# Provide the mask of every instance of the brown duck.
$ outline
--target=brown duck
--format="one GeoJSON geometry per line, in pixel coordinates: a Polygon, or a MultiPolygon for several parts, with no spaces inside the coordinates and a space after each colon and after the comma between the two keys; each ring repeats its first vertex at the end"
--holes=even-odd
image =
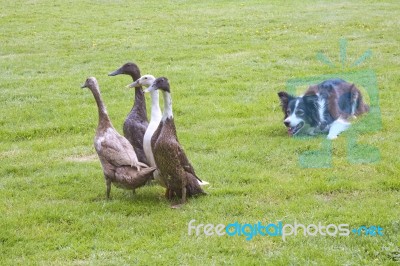
{"type": "Polygon", "coordinates": [[[111,183],[118,187],[135,191],[134,190],[139,187],[145,185],[148,180],[152,178],[152,174],[156,169],[139,162],[135,152],[132,146],[127,139],[121,136],[114,128],[110,120],[105,106],[101,98],[99,86],[95,77],[89,77],[81,88],[89,88],[92,92],[97,104],[98,108],[99,121],[94,140],[94,145],[102,166],[107,188],[106,194],[108,199],[110,197],[111,183]]]}
{"type": "Polygon", "coordinates": [[[156,79],[148,89],[149,92],[159,89],[162,91],[164,100],[164,109],[161,121],[151,140],[152,144],[154,158],[160,173],[160,178],[167,187],[166,195],[170,199],[174,194],[181,198],[181,202],[185,203],[187,196],[193,196],[202,194],[206,194],[202,189],[199,183],[200,179],[196,174],[177,138],[176,129],[174,122],[172,108],[172,101],[170,91],[170,86],[167,78],[161,77],[156,79]]]}
{"type": "MultiPolygon", "coordinates": [[[[148,126],[148,122],[146,108],[146,104],[144,94],[141,86],[135,88],[135,95],[133,107],[127,116],[124,123],[123,127],[123,131],[124,135],[132,145],[137,155],[139,161],[149,165],[145,155],[143,147],[143,140],[146,130],[148,126]]],[[[114,76],[122,74],[130,75],[134,81],[140,78],[140,71],[137,65],[131,62],[128,62],[115,71],[107,75],[114,76]]]]}

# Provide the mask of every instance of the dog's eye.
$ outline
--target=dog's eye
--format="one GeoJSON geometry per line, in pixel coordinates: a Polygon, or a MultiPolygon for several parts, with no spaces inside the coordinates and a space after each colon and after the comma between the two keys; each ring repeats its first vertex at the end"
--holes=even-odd
{"type": "Polygon", "coordinates": [[[304,113],[305,112],[301,110],[297,110],[296,113],[297,116],[302,116],[304,113]]]}
{"type": "Polygon", "coordinates": [[[291,110],[287,110],[286,113],[288,116],[289,116],[291,112],[289,111],[291,110]]]}

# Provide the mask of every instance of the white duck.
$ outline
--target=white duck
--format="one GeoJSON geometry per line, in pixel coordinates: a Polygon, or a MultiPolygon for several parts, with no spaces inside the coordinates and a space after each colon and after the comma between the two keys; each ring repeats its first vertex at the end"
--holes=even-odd
{"type": "MultiPolygon", "coordinates": [[[[162,114],[159,103],[159,94],[158,89],[154,91],[150,92],[151,100],[151,118],[148,126],[144,135],[143,143],[143,147],[145,155],[150,166],[157,167],[155,162],[154,157],[151,146],[151,139],[154,133],[158,127],[162,117],[162,114]]],[[[155,81],[155,77],[151,75],[144,75],[128,86],[130,88],[143,86],[148,87],[155,81]]],[[[158,171],[154,171],[153,175],[156,180],[159,181],[159,175],[158,171]]]]}

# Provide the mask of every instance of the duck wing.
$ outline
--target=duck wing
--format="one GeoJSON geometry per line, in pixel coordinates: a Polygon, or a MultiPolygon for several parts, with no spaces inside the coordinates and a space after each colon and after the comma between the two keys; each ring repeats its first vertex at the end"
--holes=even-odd
{"type": "Polygon", "coordinates": [[[179,142],[177,135],[175,124],[173,118],[170,118],[163,122],[163,121],[160,122],[160,126],[154,134],[160,129],[160,131],[164,129],[165,127],[165,130],[170,137],[170,144],[174,146],[173,150],[176,150],[177,157],[181,166],[182,166],[185,171],[189,173],[201,182],[203,181],[196,175],[193,167],[189,161],[182,147],[179,142]]]}
{"type": "Polygon", "coordinates": [[[130,189],[134,189],[143,186],[151,179],[153,175],[151,174],[157,169],[153,167],[142,168],[140,172],[137,170],[131,167],[127,166],[121,166],[123,167],[118,167],[115,172],[115,178],[116,182],[117,182],[125,187],[130,189]]]}
{"type": "Polygon", "coordinates": [[[147,163],[147,161],[143,148],[143,138],[145,133],[148,126],[148,122],[147,121],[143,121],[135,120],[135,119],[128,116],[128,117],[125,121],[123,127],[123,132],[125,137],[131,144],[132,145],[137,156],[139,161],[147,163]]]}
{"type": "Polygon", "coordinates": [[[192,175],[201,182],[203,181],[195,174],[195,171],[193,167],[189,161],[183,149],[179,143],[177,139],[176,141],[177,147],[177,151],[178,157],[180,161],[181,166],[185,169],[184,170],[192,175]]]}
{"type": "Polygon", "coordinates": [[[114,130],[114,134],[110,134],[109,130],[106,135],[96,140],[96,148],[99,153],[110,163],[115,166],[133,166],[138,167],[138,160],[135,152],[134,151],[132,146],[129,141],[120,135],[114,130]]]}

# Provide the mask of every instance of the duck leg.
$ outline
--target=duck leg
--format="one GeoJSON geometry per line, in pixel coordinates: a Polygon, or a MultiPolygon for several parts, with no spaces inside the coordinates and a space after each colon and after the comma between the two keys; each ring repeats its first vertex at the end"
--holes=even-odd
{"type": "Polygon", "coordinates": [[[111,180],[110,180],[106,178],[106,188],[107,186],[106,193],[107,199],[111,198],[110,197],[111,187],[111,180]]]}
{"type": "Polygon", "coordinates": [[[165,193],[165,197],[170,200],[173,198],[173,191],[171,189],[167,188],[165,193]]]}
{"type": "Polygon", "coordinates": [[[186,186],[183,186],[182,189],[182,193],[181,204],[184,204],[186,201],[186,186]]]}
{"type": "MultiPolygon", "coordinates": [[[[182,189],[181,193],[182,192],[181,202],[179,204],[171,205],[171,208],[175,209],[179,209],[183,206],[186,201],[186,195],[187,191],[186,193],[187,190],[185,186],[183,186],[182,189]]],[[[172,193],[174,192],[171,189],[172,193]]]]}

